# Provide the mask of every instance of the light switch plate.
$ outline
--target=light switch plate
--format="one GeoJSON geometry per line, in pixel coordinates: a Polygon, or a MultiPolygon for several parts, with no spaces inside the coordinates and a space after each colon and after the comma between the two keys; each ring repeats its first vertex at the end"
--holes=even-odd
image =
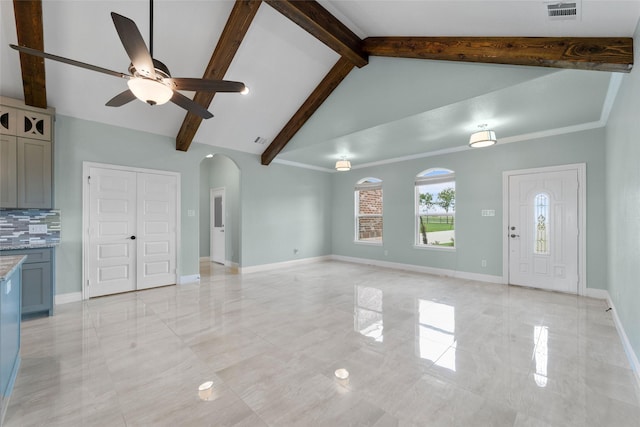
{"type": "Polygon", "coordinates": [[[48,228],[46,224],[30,224],[29,227],[29,234],[45,234],[48,232],[48,228]]]}

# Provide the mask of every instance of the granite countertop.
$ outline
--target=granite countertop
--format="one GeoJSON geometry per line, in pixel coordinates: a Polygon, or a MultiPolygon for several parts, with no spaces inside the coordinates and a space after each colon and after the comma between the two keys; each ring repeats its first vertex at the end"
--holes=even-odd
{"type": "Polygon", "coordinates": [[[25,244],[2,245],[0,247],[0,251],[12,250],[31,249],[53,248],[58,246],[60,243],[47,243],[35,244],[23,243],[25,244]]]}
{"type": "Polygon", "coordinates": [[[10,276],[22,263],[27,257],[23,255],[17,255],[13,256],[0,256],[0,280],[4,280],[10,276]]]}

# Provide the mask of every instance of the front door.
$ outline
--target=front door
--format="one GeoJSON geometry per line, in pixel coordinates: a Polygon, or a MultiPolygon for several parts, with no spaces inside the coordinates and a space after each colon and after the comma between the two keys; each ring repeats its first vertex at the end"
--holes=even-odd
{"type": "Polygon", "coordinates": [[[508,231],[509,253],[509,284],[520,285],[578,294],[578,170],[558,171],[510,175],[508,183],[509,195],[508,231]]]}
{"type": "Polygon", "coordinates": [[[210,211],[211,219],[210,231],[211,229],[210,243],[211,261],[222,264],[225,264],[225,230],[224,226],[225,220],[225,209],[224,204],[225,200],[225,190],[223,189],[211,189],[211,207],[210,211]]]}

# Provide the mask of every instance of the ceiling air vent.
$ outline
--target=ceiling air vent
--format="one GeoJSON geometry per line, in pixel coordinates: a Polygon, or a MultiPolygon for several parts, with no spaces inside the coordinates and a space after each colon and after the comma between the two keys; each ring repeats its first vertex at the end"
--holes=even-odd
{"type": "Polygon", "coordinates": [[[577,20],[578,12],[579,2],[570,2],[568,3],[553,3],[547,4],[547,10],[548,16],[550,20],[577,20]]]}
{"type": "Polygon", "coordinates": [[[264,145],[267,141],[267,139],[262,137],[260,137],[258,136],[254,141],[254,143],[264,145]]]}

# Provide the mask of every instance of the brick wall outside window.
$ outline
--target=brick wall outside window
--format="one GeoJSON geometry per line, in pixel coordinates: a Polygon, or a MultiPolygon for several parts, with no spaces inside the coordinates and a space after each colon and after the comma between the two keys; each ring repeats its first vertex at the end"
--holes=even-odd
{"type": "Polygon", "coordinates": [[[359,215],[381,215],[373,217],[362,217],[358,216],[358,240],[369,240],[378,241],[382,240],[383,221],[382,216],[383,207],[382,204],[382,189],[379,188],[375,189],[362,189],[358,191],[358,197],[359,215]]]}

